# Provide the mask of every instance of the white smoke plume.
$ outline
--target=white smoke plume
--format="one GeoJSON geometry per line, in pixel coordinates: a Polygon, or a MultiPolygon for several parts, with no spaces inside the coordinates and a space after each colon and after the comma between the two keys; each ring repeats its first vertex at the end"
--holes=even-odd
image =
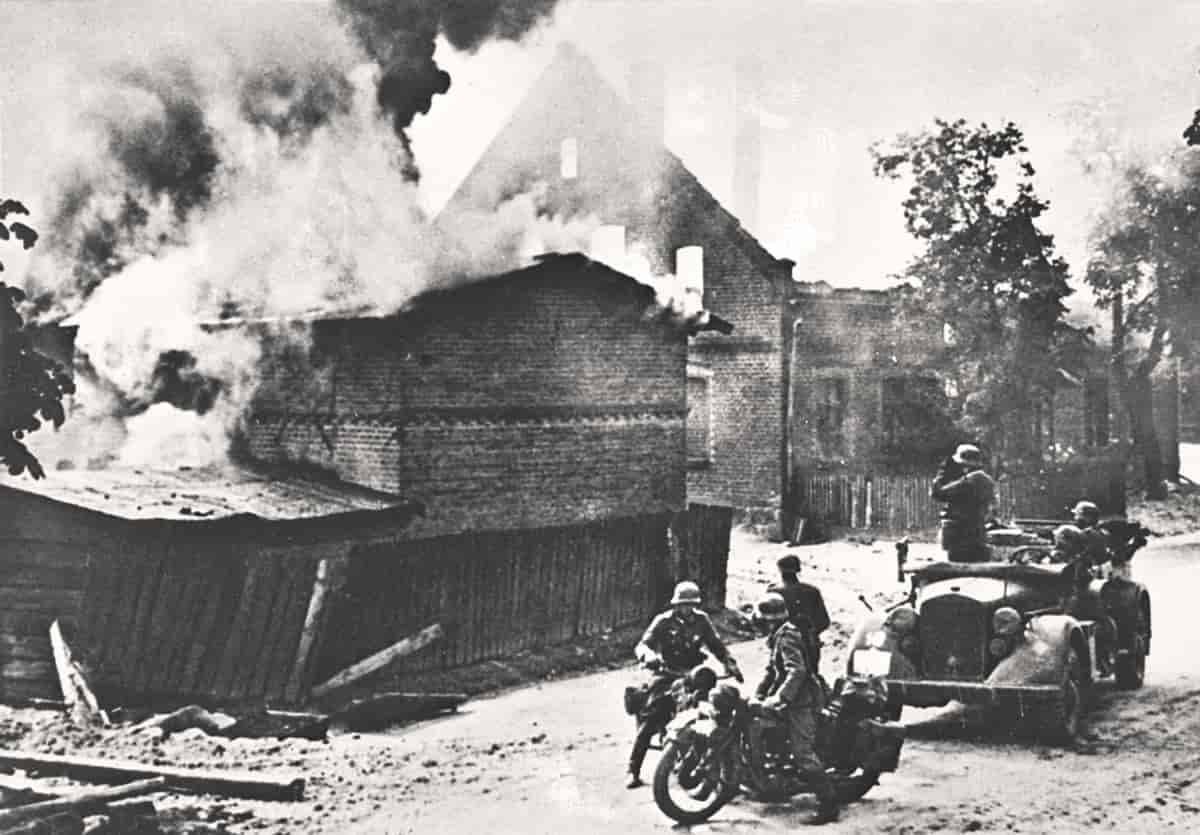
{"type": "MultiPolygon", "coordinates": [[[[516,196],[485,217],[450,216],[434,226],[419,207],[419,181],[400,119],[381,107],[381,77],[394,86],[403,61],[383,70],[329,13],[295,14],[295,7],[282,6],[288,38],[277,35],[274,18],[258,21],[264,28],[206,25],[206,12],[186,12],[186,33],[135,59],[81,66],[71,80],[75,98],[57,115],[71,139],[58,169],[48,173],[52,191],[40,201],[52,215],[27,280],[34,316],[78,325],[77,348],[87,357],[72,419],[91,417],[117,449],[88,449],[86,461],[110,459],[141,466],[201,466],[222,461],[259,376],[260,345],[241,329],[200,327],[221,319],[394,312],[425,290],[512,269],[544,251],[584,249],[596,219],[562,221],[543,215],[538,190],[516,196]]],[[[33,444],[51,468],[61,459],[83,466],[75,452],[56,451],[53,435],[33,444]]]]}

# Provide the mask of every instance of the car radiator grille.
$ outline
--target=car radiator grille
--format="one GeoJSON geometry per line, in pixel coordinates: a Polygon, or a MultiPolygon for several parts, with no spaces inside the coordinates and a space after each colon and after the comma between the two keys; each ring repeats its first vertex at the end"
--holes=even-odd
{"type": "Polygon", "coordinates": [[[987,610],[972,598],[955,595],[944,595],[928,601],[921,608],[919,623],[925,678],[976,681],[984,676],[987,656],[987,610]]]}

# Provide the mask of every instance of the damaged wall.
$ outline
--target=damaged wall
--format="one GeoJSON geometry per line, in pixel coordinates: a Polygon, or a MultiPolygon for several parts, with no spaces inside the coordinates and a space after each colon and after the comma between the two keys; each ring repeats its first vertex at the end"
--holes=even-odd
{"type": "MultiPolygon", "coordinates": [[[[453,227],[460,217],[476,217],[514,195],[539,191],[539,210],[562,221],[591,217],[596,223],[625,225],[630,248],[644,255],[658,274],[676,272],[676,250],[689,246],[703,247],[703,307],[734,325],[732,339],[702,335],[693,340],[690,361],[709,374],[711,412],[702,418],[711,422],[710,456],[694,464],[687,483],[689,501],[724,506],[759,506],[774,503],[782,489],[784,412],[782,301],[793,263],[770,255],[663,144],[660,119],[641,114],[600,75],[593,63],[574,47],[564,46],[450,200],[437,223],[453,227]],[[574,140],[575,170],[563,172],[563,141],[574,140]]],[[[635,96],[656,100],[652,90],[640,89],[635,96]]]]}
{"type": "Polygon", "coordinates": [[[266,461],[300,461],[328,468],[347,480],[407,495],[425,504],[427,514],[406,532],[411,539],[488,530],[531,529],[683,510],[684,504],[686,331],[645,317],[653,293],[625,277],[579,259],[552,259],[536,267],[422,299],[414,311],[394,318],[316,322],[312,357],[290,356],[282,342],[255,399],[246,442],[251,455],[266,461]]]}

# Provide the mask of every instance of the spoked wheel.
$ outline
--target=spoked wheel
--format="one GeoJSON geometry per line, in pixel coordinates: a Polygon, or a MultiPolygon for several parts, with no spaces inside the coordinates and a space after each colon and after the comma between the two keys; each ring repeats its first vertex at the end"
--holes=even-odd
{"type": "Polygon", "coordinates": [[[868,793],[878,782],[881,773],[877,770],[859,768],[849,773],[840,773],[830,774],[839,802],[844,804],[858,801],[868,793]]]}
{"type": "Polygon", "coordinates": [[[708,819],[731,800],[736,792],[733,763],[728,755],[714,761],[712,752],[703,745],[672,742],[666,746],[654,773],[653,792],[656,804],[663,813],[680,823],[687,825],[698,824],[708,819]]]}

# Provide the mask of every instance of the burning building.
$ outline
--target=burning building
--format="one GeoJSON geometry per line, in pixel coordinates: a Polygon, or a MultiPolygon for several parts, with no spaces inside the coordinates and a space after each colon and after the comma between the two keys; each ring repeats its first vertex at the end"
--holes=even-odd
{"type": "Polygon", "coordinates": [[[686,503],[687,339],[700,330],[730,331],[726,322],[706,314],[686,320],[659,305],[654,290],[581,255],[554,255],[520,271],[421,295],[400,315],[218,323],[207,327],[247,332],[262,343],[260,381],[239,441],[240,460],[251,462],[258,479],[226,470],[160,472],[117,469],[59,471],[43,482],[14,481],[0,492],[8,522],[3,535],[14,582],[37,582],[8,645],[26,654],[0,660],[3,692],[44,695],[55,684],[44,630],[55,617],[76,627],[99,684],[109,689],[178,693],[221,699],[293,699],[314,683],[434,621],[448,630],[442,648],[411,662],[448,667],[611,628],[642,618],[662,601],[676,575],[667,531],[686,503]]]}
{"type": "Polygon", "coordinates": [[[691,340],[688,357],[688,501],[728,507],[774,506],[786,488],[786,363],[790,333],[784,326],[784,303],[791,280],[792,262],[772,256],[663,144],[664,93],[662,76],[647,65],[637,65],[631,74],[632,100],[624,99],[579,50],[564,45],[460,186],[437,220],[449,229],[482,215],[515,196],[537,192],[539,210],[547,216],[596,219],[597,223],[623,228],[629,249],[644,259],[651,274],[671,274],[697,292],[704,307],[735,325],[735,336],[720,339],[704,333],[691,340]]]}

